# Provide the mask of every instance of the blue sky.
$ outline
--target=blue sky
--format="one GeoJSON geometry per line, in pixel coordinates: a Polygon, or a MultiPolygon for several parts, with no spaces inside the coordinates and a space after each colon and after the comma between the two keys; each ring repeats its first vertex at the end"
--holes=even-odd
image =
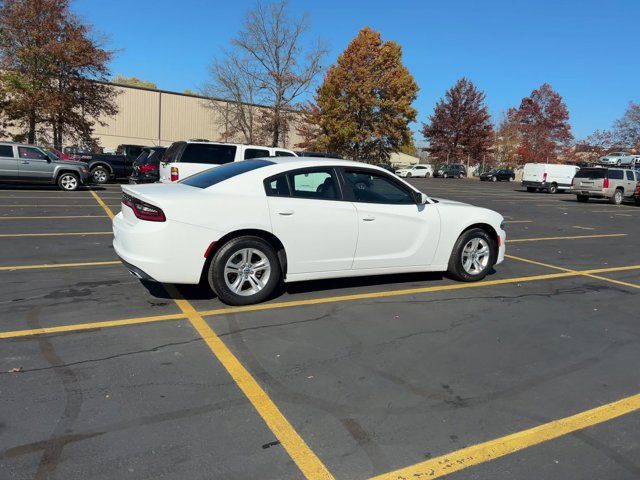
{"type": "MultiPolygon", "coordinates": [[[[488,0],[430,1],[330,0],[316,1],[290,0],[292,14],[308,12],[311,24],[310,37],[323,39],[330,49],[326,64],[330,65],[362,27],[367,25],[381,32],[384,38],[396,41],[403,46],[404,61],[421,88],[416,105],[419,121],[427,121],[436,102],[459,77],[466,76],[485,92],[490,110],[496,121],[508,107],[519,105],[521,99],[544,82],[550,83],[564,98],[569,108],[574,135],[580,139],[595,130],[609,128],[614,120],[621,116],[630,101],[640,102],[640,0],[581,1],[545,0],[488,0]]],[[[237,32],[245,12],[253,5],[253,1],[157,0],[74,0],[72,9],[90,23],[108,48],[117,50],[111,72],[153,81],[162,89],[182,91],[186,88],[196,90],[207,82],[210,61],[237,32]]]]}

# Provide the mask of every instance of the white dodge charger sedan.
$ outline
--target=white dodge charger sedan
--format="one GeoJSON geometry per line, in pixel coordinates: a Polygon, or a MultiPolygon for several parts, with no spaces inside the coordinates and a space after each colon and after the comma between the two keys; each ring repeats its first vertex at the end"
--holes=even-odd
{"type": "Polygon", "coordinates": [[[494,211],[457,202],[431,198],[384,169],[361,163],[331,159],[281,157],[229,163],[194,175],[173,184],[123,185],[122,211],[113,220],[115,251],[132,273],[142,279],[181,284],[207,282],[221,301],[234,305],[252,304],[267,299],[281,282],[409,272],[445,271],[458,281],[477,281],[485,277],[492,267],[504,259],[506,234],[503,228],[503,217],[494,211]]]}

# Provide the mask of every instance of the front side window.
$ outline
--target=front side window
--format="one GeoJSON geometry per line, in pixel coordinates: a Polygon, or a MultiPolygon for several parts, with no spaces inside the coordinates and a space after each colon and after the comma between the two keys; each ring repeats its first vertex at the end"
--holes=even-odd
{"type": "Polygon", "coordinates": [[[208,164],[219,165],[229,163],[234,161],[237,147],[233,145],[205,144],[200,144],[192,143],[187,145],[179,162],[189,163],[208,164]]]}
{"type": "Polygon", "coordinates": [[[43,152],[38,149],[29,147],[18,147],[19,157],[29,159],[47,159],[48,157],[43,152]]]}
{"type": "Polygon", "coordinates": [[[273,162],[266,160],[248,160],[250,161],[235,162],[216,168],[212,168],[186,178],[178,183],[198,188],[207,188],[231,178],[256,169],[264,167],[269,165],[273,165],[273,162]]]}
{"type": "Polygon", "coordinates": [[[635,180],[634,173],[631,171],[626,171],[626,176],[628,181],[629,180],[633,181],[635,180]]]}
{"type": "Polygon", "coordinates": [[[339,200],[339,195],[338,184],[335,173],[332,169],[327,169],[317,170],[300,171],[294,172],[289,174],[289,181],[292,191],[292,196],[299,198],[334,200],[339,200]]]}
{"type": "Polygon", "coordinates": [[[244,159],[250,159],[267,157],[271,156],[268,150],[263,149],[247,148],[244,153],[244,159]]]}
{"type": "Polygon", "coordinates": [[[352,193],[352,197],[355,202],[390,204],[414,204],[415,202],[410,192],[405,189],[392,180],[380,174],[368,171],[352,170],[345,170],[344,175],[346,186],[352,193]]]}

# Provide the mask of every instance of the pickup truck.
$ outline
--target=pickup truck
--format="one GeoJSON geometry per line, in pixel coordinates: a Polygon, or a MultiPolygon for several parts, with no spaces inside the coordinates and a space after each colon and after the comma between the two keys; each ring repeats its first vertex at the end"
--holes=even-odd
{"type": "Polygon", "coordinates": [[[133,171],[133,162],[142,152],[144,146],[136,145],[119,145],[115,154],[89,154],[85,153],[80,155],[80,159],[88,164],[91,175],[92,181],[97,184],[103,184],[107,182],[111,179],[124,179],[129,177],[133,171]]]}

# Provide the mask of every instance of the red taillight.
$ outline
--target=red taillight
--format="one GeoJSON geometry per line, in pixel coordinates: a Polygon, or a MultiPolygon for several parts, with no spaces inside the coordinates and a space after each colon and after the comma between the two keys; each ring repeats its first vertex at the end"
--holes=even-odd
{"type": "Polygon", "coordinates": [[[153,171],[158,169],[158,167],[156,165],[152,164],[148,163],[150,164],[144,164],[139,166],[138,169],[141,173],[149,173],[153,171]]]}
{"type": "Polygon", "coordinates": [[[161,222],[166,221],[166,217],[161,209],[140,200],[127,194],[123,194],[122,203],[132,209],[135,216],[141,220],[161,222]]]}
{"type": "Polygon", "coordinates": [[[543,183],[546,182],[547,178],[547,172],[544,172],[543,175],[542,181],[543,183]]]}
{"type": "Polygon", "coordinates": [[[609,188],[609,181],[608,177],[605,177],[603,181],[603,188],[609,188]]]}
{"type": "Polygon", "coordinates": [[[177,167],[171,167],[171,176],[170,178],[172,182],[180,180],[179,179],[179,171],[177,167]]]}

